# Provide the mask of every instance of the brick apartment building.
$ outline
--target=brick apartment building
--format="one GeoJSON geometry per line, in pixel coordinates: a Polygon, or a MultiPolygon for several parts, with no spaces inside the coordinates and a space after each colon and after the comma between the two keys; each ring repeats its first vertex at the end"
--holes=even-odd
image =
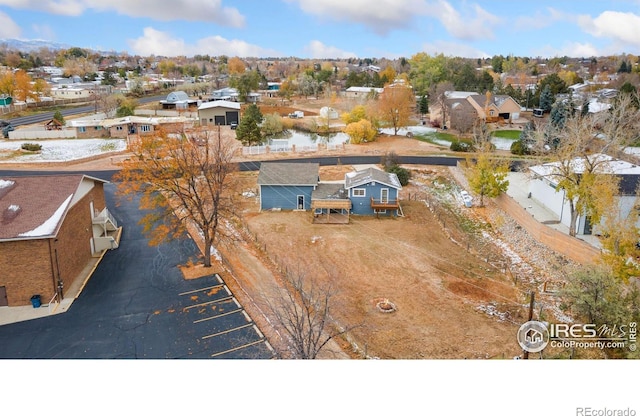
{"type": "Polygon", "coordinates": [[[81,273],[94,257],[99,256],[104,250],[117,248],[118,244],[115,237],[119,226],[106,207],[103,187],[106,181],[81,174],[68,175],[0,177],[0,306],[17,306],[30,304],[32,296],[40,295],[44,303],[56,297],[60,298],[76,279],[82,278],[81,273]]]}

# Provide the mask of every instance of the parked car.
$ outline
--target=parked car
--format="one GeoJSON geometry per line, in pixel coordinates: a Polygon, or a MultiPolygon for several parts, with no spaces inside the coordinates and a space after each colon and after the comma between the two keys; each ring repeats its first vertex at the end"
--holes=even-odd
{"type": "Polygon", "coordinates": [[[7,125],[1,126],[2,132],[4,138],[9,138],[9,132],[15,130],[14,126],[10,124],[5,124],[7,125]]]}
{"type": "Polygon", "coordinates": [[[234,122],[233,122],[231,123],[230,124],[230,128],[233,130],[237,129],[238,124],[234,122]]]}

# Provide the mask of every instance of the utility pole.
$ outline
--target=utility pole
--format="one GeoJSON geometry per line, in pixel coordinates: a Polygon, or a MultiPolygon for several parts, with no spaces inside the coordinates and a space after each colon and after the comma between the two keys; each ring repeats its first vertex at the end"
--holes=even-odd
{"type": "MultiPolygon", "coordinates": [[[[532,290],[530,293],[530,301],[528,318],[528,322],[533,320],[533,316],[534,305],[535,299],[535,294],[532,290]]],[[[528,359],[529,357],[529,353],[526,349],[523,354],[523,359],[528,359]]]]}

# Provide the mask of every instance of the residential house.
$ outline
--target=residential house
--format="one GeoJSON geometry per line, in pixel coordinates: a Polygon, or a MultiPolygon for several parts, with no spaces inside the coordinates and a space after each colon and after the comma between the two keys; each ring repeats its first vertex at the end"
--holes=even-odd
{"type": "MultiPolygon", "coordinates": [[[[565,191],[557,188],[561,178],[557,174],[561,162],[551,162],[530,167],[529,171],[532,178],[529,184],[529,196],[556,215],[559,222],[569,227],[571,220],[569,204],[565,191]]],[[[637,186],[640,182],[640,167],[631,163],[616,159],[606,154],[595,154],[589,156],[590,160],[595,160],[601,163],[597,173],[615,175],[620,178],[620,187],[617,201],[621,215],[624,219],[629,215],[637,215],[635,206],[637,186]]],[[[588,216],[580,212],[576,224],[576,234],[599,234],[598,224],[592,224],[588,216]]],[[[570,163],[576,174],[584,173],[584,158],[575,158],[570,163]]]]}
{"type": "Polygon", "coordinates": [[[129,116],[113,119],[104,119],[99,117],[85,118],[72,120],[68,123],[70,127],[76,128],[76,138],[125,138],[131,135],[147,135],[152,134],[160,128],[169,133],[179,133],[189,128],[193,127],[194,122],[193,119],[185,117],[152,117],[129,116]]]}
{"type": "Polygon", "coordinates": [[[374,95],[378,95],[383,93],[384,89],[383,88],[365,87],[361,87],[353,86],[346,89],[344,94],[345,98],[354,99],[365,99],[374,95]]]}
{"type": "Polygon", "coordinates": [[[318,163],[291,163],[269,162],[261,164],[258,180],[261,210],[283,209],[298,210],[313,210],[314,222],[331,223],[348,223],[350,214],[361,215],[396,216],[402,213],[399,203],[399,192],[402,188],[397,175],[372,168],[346,174],[343,182],[320,182],[318,163]]]}
{"type": "Polygon", "coordinates": [[[218,100],[209,102],[203,103],[198,107],[198,117],[202,126],[212,125],[229,125],[239,123],[240,115],[240,104],[236,102],[232,102],[224,100],[218,100]]]}
{"type": "Polygon", "coordinates": [[[358,215],[374,215],[397,216],[401,211],[399,203],[399,192],[402,188],[399,180],[396,174],[392,173],[388,173],[375,168],[370,168],[359,171],[345,174],[345,189],[352,204],[351,213],[358,215]]]}
{"type": "Polygon", "coordinates": [[[90,263],[93,257],[99,256],[105,250],[118,248],[119,226],[106,207],[103,185],[107,182],[84,174],[65,175],[5,177],[0,179],[0,306],[13,306],[28,305],[34,295],[39,295],[45,303],[57,296],[59,300],[75,280],[82,278],[81,273],[90,263]]]}
{"type": "Polygon", "coordinates": [[[319,163],[286,163],[270,162],[261,164],[257,182],[259,187],[260,210],[309,210],[311,207],[312,193],[317,187],[319,180],[319,163]]]}
{"type": "Polygon", "coordinates": [[[159,101],[163,109],[179,109],[185,110],[192,107],[197,107],[198,101],[190,98],[186,92],[182,91],[174,91],[169,93],[166,99],[159,101]]]}
{"type": "Polygon", "coordinates": [[[432,123],[443,122],[449,128],[466,130],[477,120],[482,120],[486,122],[510,122],[519,118],[521,107],[513,98],[507,95],[494,95],[489,93],[484,95],[473,92],[455,91],[449,91],[445,93],[446,117],[443,113],[441,103],[437,102],[430,105],[430,120],[432,123]]]}

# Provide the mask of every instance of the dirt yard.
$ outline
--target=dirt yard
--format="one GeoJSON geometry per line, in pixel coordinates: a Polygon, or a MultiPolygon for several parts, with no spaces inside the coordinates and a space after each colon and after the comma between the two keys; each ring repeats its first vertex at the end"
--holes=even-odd
{"type": "MultiPolygon", "coordinates": [[[[452,224],[459,222],[452,214],[446,220],[444,210],[439,213],[440,219],[420,200],[426,188],[449,181],[446,168],[430,169],[416,171],[414,183],[403,189],[403,217],[381,219],[353,216],[349,225],[332,225],[312,224],[310,212],[257,212],[256,200],[249,198],[244,206],[246,223],[262,251],[283,269],[303,274],[318,284],[330,283],[336,292],[332,316],[342,327],[358,325],[350,334],[350,341],[361,355],[386,359],[455,358],[511,358],[521,352],[515,338],[524,310],[525,299],[501,271],[481,258],[469,253],[464,245],[452,240],[463,241],[464,229],[452,224]],[[397,310],[388,314],[381,311],[376,305],[385,299],[394,304],[397,310]],[[442,222],[450,223],[445,231],[442,222]]],[[[348,166],[321,168],[321,180],[343,179],[345,172],[354,169],[348,166]]],[[[248,186],[258,175],[254,173],[243,176],[248,186]]]]}

